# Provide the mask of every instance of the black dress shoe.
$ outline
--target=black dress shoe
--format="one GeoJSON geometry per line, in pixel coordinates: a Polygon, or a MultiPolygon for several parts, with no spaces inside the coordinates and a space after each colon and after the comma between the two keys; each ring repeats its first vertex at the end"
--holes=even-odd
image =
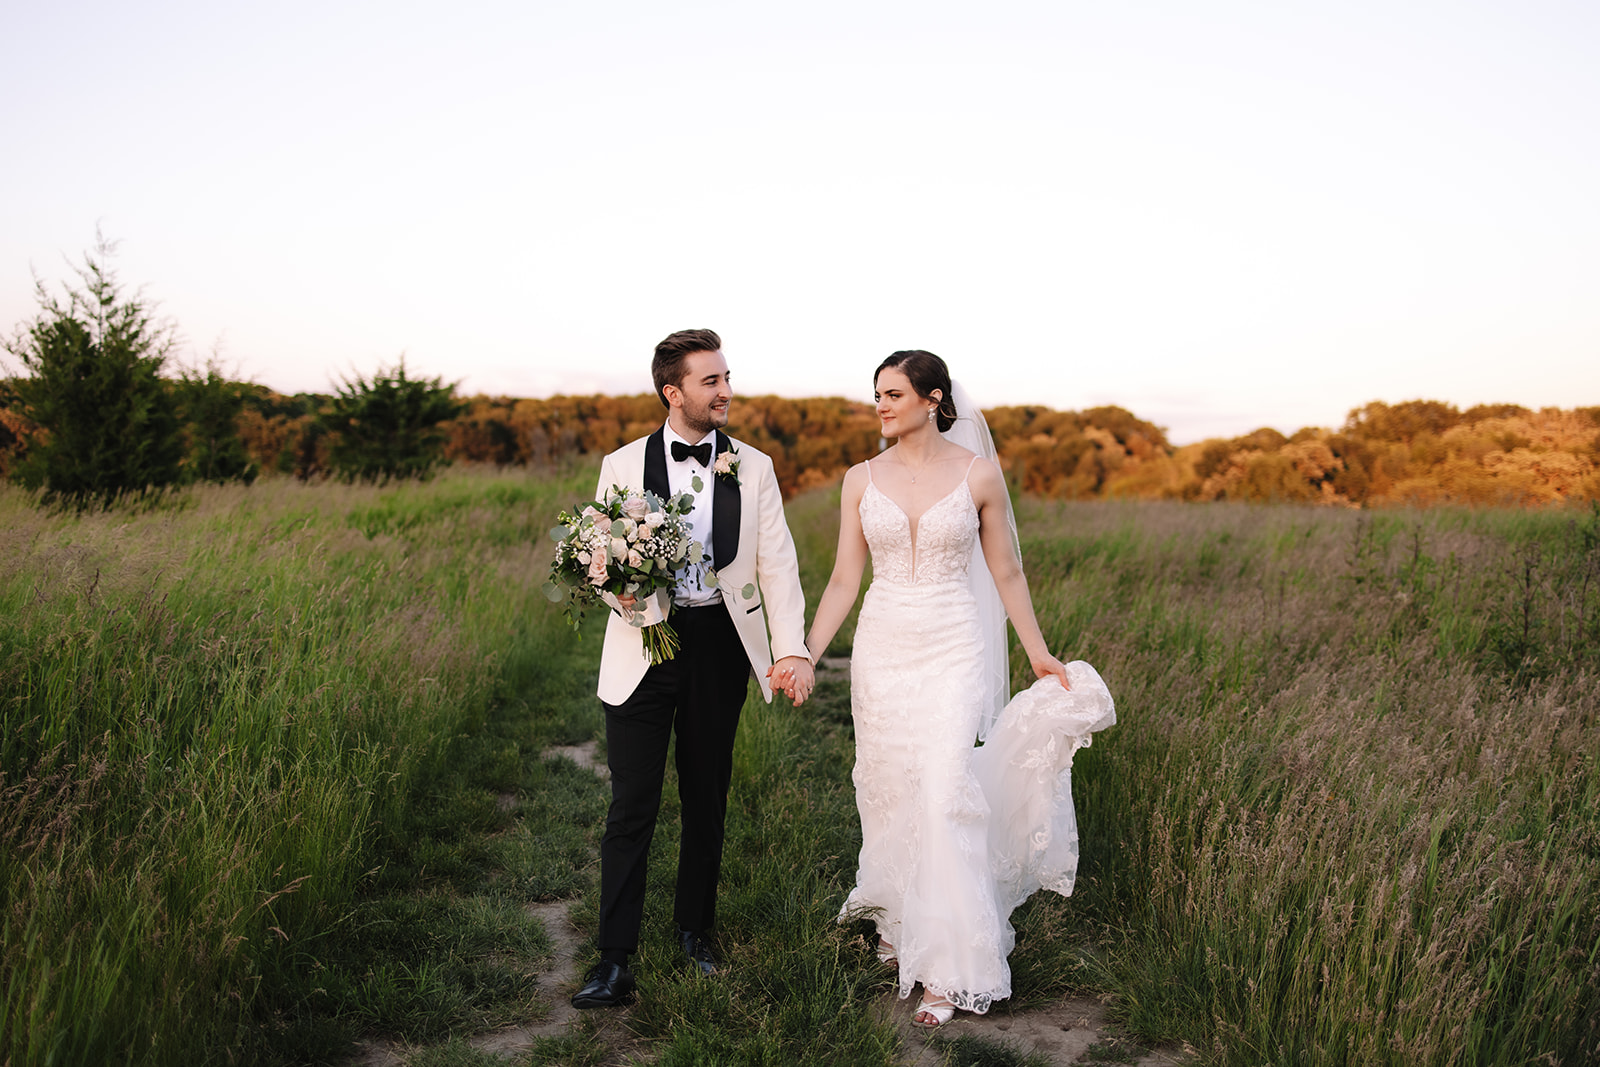
{"type": "Polygon", "coordinates": [[[601,959],[586,976],[586,983],[571,999],[572,1006],[579,1009],[617,1006],[629,1000],[635,988],[634,978],[625,966],[601,959]]]}
{"type": "Polygon", "coordinates": [[[701,974],[708,976],[716,974],[719,968],[716,960],[711,950],[705,933],[679,928],[680,941],[689,963],[698,969],[701,974]]]}

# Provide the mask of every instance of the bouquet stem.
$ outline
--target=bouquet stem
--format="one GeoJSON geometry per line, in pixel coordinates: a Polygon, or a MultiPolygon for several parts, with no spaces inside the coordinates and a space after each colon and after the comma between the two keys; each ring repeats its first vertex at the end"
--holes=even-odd
{"type": "Polygon", "coordinates": [[[651,665],[656,665],[673,658],[679,647],[679,638],[668,622],[664,621],[643,627],[641,631],[645,651],[651,665]]]}

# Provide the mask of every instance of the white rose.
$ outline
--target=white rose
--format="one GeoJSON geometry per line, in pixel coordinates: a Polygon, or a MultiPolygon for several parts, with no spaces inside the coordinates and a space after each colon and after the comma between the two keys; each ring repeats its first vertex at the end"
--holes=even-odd
{"type": "Polygon", "coordinates": [[[637,568],[641,566],[643,561],[643,557],[639,551],[635,549],[628,552],[628,567],[637,568]]]}
{"type": "Polygon", "coordinates": [[[629,495],[622,504],[623,515],[629,519],[636,521],[643,519],[648,511],[648,504],[641,495],[629,495]]]}
{"type": "Polygon", "coordinates": [[[577,558],[579,562],[586,565],[591,562],[591,553],[581,550],[577,552],[577,558]]]}
{"type": "Polygon", "coordinates": [[[658,511],[654,511],[646,514],[643,520],[647,526],[653,530],[662,525],[665,521],[665,513],[658,511]]]}

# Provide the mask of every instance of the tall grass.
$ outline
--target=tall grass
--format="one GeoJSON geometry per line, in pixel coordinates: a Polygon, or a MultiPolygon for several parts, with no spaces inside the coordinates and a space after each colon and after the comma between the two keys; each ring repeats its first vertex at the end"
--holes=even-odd
{"type": "MultiPolygon", "coordinates": [[[[553,478],[457,472],[427,486],[379,490],[284,483],[200,490],[164,510],[69,518],[39,513],[23,493],[0,493],[0,1062],[186,1064],[248,1058],[239,1022],[270,1007],[268,1059],[314,1059],[343,1039],[309,1034],[327,1015],[419,1041],[461,1035],[480,1011],[447,989],[445,970],[495,952],[493,930],[528,899],[587,892],[575,918],[592,925],[599,787],[565,764],[527,762],[540,743],[591,735],[597,642],[574,640],[538,594],[548,516],[589,491],[591,473],[553,478]],[[519,794],[516,827],[464,784],[436,818],[482,809],[483,841],[441,845],[415,800],[468,732],[478,737],[478,777],[519,794]],[[502,755],[493,729],[508,711],[529,721],[502,755]],[[440,949],[412,927],[423,921],[463,941],[440,949]],[[330,940],[351,923],[373,923],[373,936],[330,940]],[[297,967],[345,971],[290,980],[297,967]]],[[[1120,723],[1079,756],[1075,772],[1085,862],[1074,898],[1038,897],[1018,913],[1013,1007],[1076,991],[1107,993],[1128,1026],[1149,1040],[1187,1040],[1219,1064],[1575,1064],[1600,1058],[1600,696],[1600,519],[1572,512],[1356,513],[1287,508],[1024,501],[1019,513],[1030,582],[1052,648],[1096,663],[1118,698],[1120,723]]],[[[873,1008],[891,984],[856,927],[834,924],[860,846],[851,790],[848,692],[835,680],[802,709],[751,700],[739,735],[718,934],[729,974],[706,984],[679,969],[670,925],[675,801],[669,779],[637,967],[644,993],[628,1024],[658,1062],[893,1063],[899,1039],[873,1008]]],[[[832,565],[838,489],[799,496],[788,508],[812,604],[832,565]]],[[[561,1039],[597,1061],[610,1055],[592,1034],[561,1039]]],[[[534,1050],[539,1062],[579,1055],[557,1041],[534,1050]]],[[[506,930],[533,953],[538,931],[506,930]]]]}
{"type": "Polygon", "coordinates": [[[584,478],[460,475],[425,486],[379,490],[274,482],[250,488],[200,488],[159,510],[67,517],[41,512],[17,489],[0,489],[0,1004],[0,1060],[16,1064],[189,1063],[225,1059],[263,972],[298,941],[336,921],[368,859],[371,842],[454,736],[480,722],[507,655],[526,657],[542,641],[567,641],[535,592],[548,557],[539,541],[550,513],[587,489],[584,478]]]}
{"type": "Polygon", "coordinates": [[[1029,504],[1023,511],[1024,556],[1051,646],[1097,663],[1119,701],[1119,724],[1080,756],[1075,772],[1086,863],[1070,919],[1044,903],[1057,926],[1084,938],[1098,925],[1102,973],[1129,1024],[1149,1038],[1185,1038],[1223,1063],[1477,1064],[1578,1063],[1600,1059],[1600,551],[1596,516],[1564,512],[1349,513],[1281,508],[1029,504]]]}

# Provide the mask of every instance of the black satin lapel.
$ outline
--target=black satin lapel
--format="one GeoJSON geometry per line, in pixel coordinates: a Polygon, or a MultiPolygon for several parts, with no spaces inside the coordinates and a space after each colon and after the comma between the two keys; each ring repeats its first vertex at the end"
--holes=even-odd
{"type": "Polygon", "coordinates": [[[644,474],[644,487],[646,491],[655,493],[663,502],[671,496],[665,458],[664,429],[659,429],[647,439],[645,451],[644,474]]]}
{"type": "MultiPolygon", "coordinates": [[[[739,534],[741,515],[741,490],[731,479],[712,475],[714,483],[713,510],[713,566],[719,571],[726,567],[736,556],[739,548],[739,534]]],[[[716,435],[716,455],[729,450],[732,446],[725,433],[718,431],[716,435]]]]}

